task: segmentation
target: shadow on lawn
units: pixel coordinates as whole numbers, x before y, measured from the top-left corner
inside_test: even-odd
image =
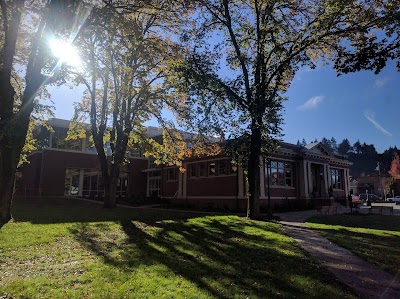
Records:
[[[310,223],[333,225],[338,225],[346,227],[359,228],[363,228],[372,229],[393,231],[397,232],[400,231],[400,216],[384,215],[379,215],[357,214],[351,215],[342,214],[338,215],[332,215],[324,217],[312,217],[306,220]]]
[[[160,220],[173,219],[185,219],[202,216],[202,213],[193,213],[185,211],[175,211],[150,209],[136,208],[126,208],[104,209],[101,204],[72,198],[17,198],[13,203],[13,209],[12,213],[14,221],[19,222],[30,222],[34,224],[72,223],[79,222],[101,222],[106,221],[121,222],[125,222],[131,219],[137,219],[138,221],[155,222]]]
[[[398,258],[400,255],[400,217],[388,215],[335,215],[326,217],[313,217],[307,220],[310,224],[321,224],[327,226],[317,226],[316,230],[331,241],[351,251],[362,258],[395,275],[398,274],[400,267],[400,261]]]
[[[331,277],[321,278],[321,272],[316,271],[316,266],[303,256],[289,241],[280,239],[274,232],[281,234],[278,226],[269,226],[271,234],[267,236],[263,235],[260,229],[265,231],[266,227],[255,222],[250,222],[234,217],[224,218],[207,217],[186,221],[152,222],[120,221],[124,233],[122,237],[112,236],[112,232],[108,227],[101,224],[91,225],[84,223],[76,224],[71,230],[78,240],[87,248],[104,259],[104,262],[117,267],[122,271],[131,272],[143,265],[149,267],[153,265],[162,264],[168,268],[169,275],[179,275],[194,283],[201,289],[218,298],[230,298],[235,294],[240,297],[255,296],[262,298],[269,297],[316,297],[313,293],[306,294],[303,283],[295,280],[289,281],[289,277],[301,277],[310,281],[326,284]],[[320,289],[318,295],[328,298],[333,298],[330,287],[326,287],[324,291]]]

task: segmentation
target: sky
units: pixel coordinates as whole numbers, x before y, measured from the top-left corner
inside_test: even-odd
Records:
[[[377,76],[371,71],[365,71],[337,76],[331,66],[320,66],[315,69],[303,68],[297,73],[289,89],[285,95],[288,99],[284,104],[282,133],[285,135],[281,138],[286,142],[295,143],[304,138],[308,144],[316,139],[320,141],[324,137],[329,138],[334,137],[339,144],[344,138],[348,138],[351,144],[359,140],[368,144],[374,144],[378,152],[382,152],[390,146],[396,146],[400,149],[400,75],[394,62],[390,62]],[[49,88],[55,107],[55,117],[65,119],[71,119],[73,115],[73,103],[80,100],[84,88],[71,88],[64,86]]]

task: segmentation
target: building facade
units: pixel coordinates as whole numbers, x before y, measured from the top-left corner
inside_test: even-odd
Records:
[[[139,149],[130,155],[129,163],[121,172],[117,195],[121,197],[160,197],[172,203],[231,210],[245,210],[247,206],[246,178],[244,169],[222,153],[217,156],[186,159],[183,164],[185,171],[181,172],[177,167],[160,167],[154,164],[154,159],[144,157]],[[275,207],[293,204],[300,208],[331,198],[345,198],[350,191],[349,174],[349,163],[346,156],[342,156],[332,153],[320,143],[312,143],[305,147],[281,142],[280,147],[270,155],[269,159],[260,158],[261,192],[261,205]],[[89,140],[69,141],[65,140],[69,121],[54,119],[48,122],[55,129],[53,133],[44,133],[42,149],[29,155],[30,164],[24,165],[18,191],[20,195],[62,196],[101,197],[104,189],[100,172],[100,167],[96,152],[87,146]],[[162,131],[156,128],[148,128],[147,135],[152,138],[162,138]]]

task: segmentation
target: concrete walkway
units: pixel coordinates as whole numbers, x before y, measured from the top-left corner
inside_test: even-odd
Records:
[[[318,215],[316,210],[310,211],[306,211],[275,214],[281,218],[281,223],[286,234],[296,240],[302,248],[306,251],[313,257],[318,260],[342,282],[353,289],[363,298],[369,298],[400,299],[400,273],[396,277],[363,260],[353,254],[349,251],[332,243],[314,231],[307,228],[304,222],[311,216]],[[344,207],[339,211],[342,213],[347,211]]]

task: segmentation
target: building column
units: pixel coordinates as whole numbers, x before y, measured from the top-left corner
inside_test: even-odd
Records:
[[[308,161],[307,164],[307,172],[308,184],[308,188],[307,190],[309,194],[312,193],[313,189],[312,182],[312,177],[311,166],[311,162]]]
[[[79,176],[79,183],[78,192],[78,196],[82,196],[83,195],[83,191],[84,175],[84,169],[80,169]]]
[[[349,193],[349,171],[350,170],[346,169],[343,171],[344,175],[344,186],[345,196],[347,197]]]
[[[331,177],[331,172],[330,165],[327,165],[327,173],[328,185],[328,189],[332,186]]]
[[[307,198],[309,197],[308,186],[307,164],[307,161],[303,160],[300,164],[299,186],[300,192],[300,197]]]
[[[238,182],[238,195],[237,193],[238,198],[243,198],[245,197],[243,185],[243,181],[244,175],[242,166],[239,163],[238,166],[237,170]]]
[[[149,188],[150,177],[149,176],[149,172],[146,173],[147,178],[146,193],[146,197],[150,197]]]
[[[328,166],[327,164],[323,164],[324,170],[323,168],[324,178],[324,192],[326,195],[329,194],[329,188],[328,173],[327,168],[328,170]]]
[[[183,183],[183,173],[180,171],[179,170],[178,177],[178,198],[182,198],[182,191],[183,187],[182,189]],[[187,170],[187,168],[185,172],[189,171]]]
[[[85,152],[86,150],[86,138],[83,138],[82,141],[82,149],[81,147],[82,152]]]
[[[261,198],[265,198],[266,197],[265,192],[265,180],[264,165],[264,161],[263,157],[260,156],[259,162],[260,170],[260,196]]]
[[[50,132],[49,137],[49,145],[48,143],[49,148],[52,148],[52,142],[53,136],[53,132]]]
[[[182,191],[182,197],[185,198],[187,197],[187,185],[188,171],[188,167],[186,164],[185,169],[187,170],[183,173],[183,177],[182,184],[183,182]]]

